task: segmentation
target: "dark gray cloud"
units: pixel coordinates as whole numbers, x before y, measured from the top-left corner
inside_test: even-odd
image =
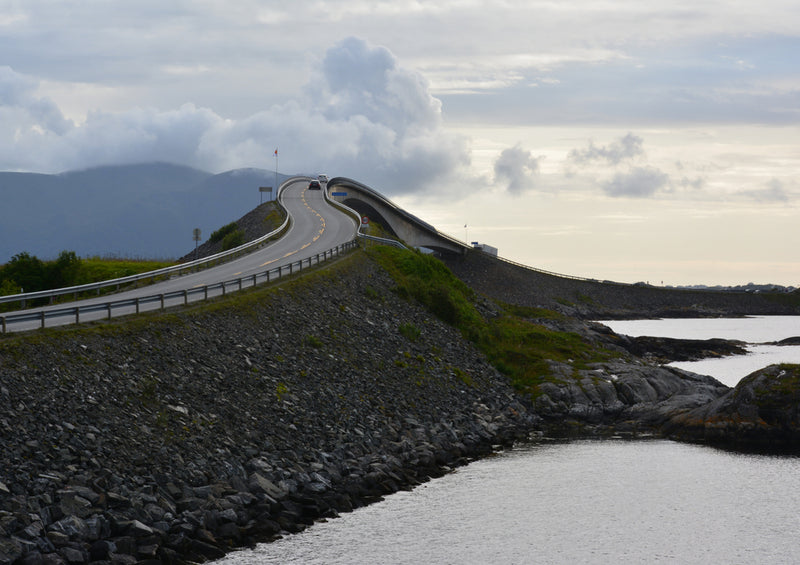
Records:
[[[520,145],[503,150],[494,165],[494,173],[497,182],[507,183],[507,192],[514,194],[519,194],[533,188],[540,169],[539,158],[533,157],[530,151],[523,149]]]
[[[617,165],[626,160],[636,158],[644,155],[643,140],[640,136],[629,133],[618,140],[613,142],[606,146],[597,146],[591,140],[586,148],[571,150],[568,156],[568,160],[572,163],[578,166],[583,166],[594,163],[599,162],[605,163],[611,165]]]
[[[670,188],[670,180],[668,175],[653,167],[634,167],[629,172],[615,174],[613,178],[603,183],[602,188],[607,195],[614,197],[624,197],[643,198],[652,196],[659,192]]]

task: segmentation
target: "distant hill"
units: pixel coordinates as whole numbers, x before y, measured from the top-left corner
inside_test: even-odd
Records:
[[[178,258],[194,248],[193,228],[201,228],[203,242],[216,229],[243,216],[262,202],[258,187],[275,185],[275,172],[262,169],[240,169],[214,174],[183,166],[164,163],[147,163],[137,165],[107,166],[52,175],[44,174],[0,172],[0,264],[7,262],[13,255],[25,251],[42,259],[53,259],[63,250],[70,250],[82,257],[96,255],[114,255],[133,258]],[[279,174],[277,182],[283,182],[288,176]]]

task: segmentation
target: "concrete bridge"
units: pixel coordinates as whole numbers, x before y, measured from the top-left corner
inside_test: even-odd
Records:
[[[367,217],[371,223],[378,223],[393,236],[401,240],[408,246],[426,248],[444,255],[463,254],[470,248],[467,244],[440,232],[434,227],[397,206],[378,192],[359,182],[345,177],[336,177],[329,180],[327,187],[332,199],[353,209],[363,217]]]

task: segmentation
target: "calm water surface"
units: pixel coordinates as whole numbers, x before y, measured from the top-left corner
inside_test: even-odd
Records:
[[[774,363],[800,363],[800,346],[784,346],[762,345],[766,342],[778,341],[790,337],[800,336],[800,316],[760,316],[760,317],[704,319],[615,320],[602,322],[617,333],[632,336],[647,336],[692,339],[702,339],[719,338],[740,340],[747,343],[748,354],[744,356],[734,356],[689,362],[676,362],[669,365],[701,374],[710,375],[729,386],[734,386],[744,377],[755,371]]]
[[[796,486],[800,465],[799,458],[740,455],[708,448],[659,440],[631,442],[621,441],[587,441],[522,447],[470,465],[409,492],[396,493],[380,503],[311,527],[307,532],[226,557],[225,565],[285,564],[410,564],[643,563],[796,563],[800,556],[800,489]]]
[[[800,563],[800,458],[735,454],[707,447],[681,444],[664,440],[630,442],[621,440],[539,444],[524,446],[472,464],[408,492],[396,493],[382,502],[311,527],[306,532],[228,556],[219,563],[226,565],[288,564],[562,564],[647,563],[701,564]],[[606,323],[620,334],[699,338],[722,337],[756,343],[800,335],[800,316],[725,320],[673,320],[624,322],[642,327],[641,333],[617,321]],[[733,381],[769,363],[751,368],[757,350],[748,355],[731,357],[721,375],[695,368],[688,369]],[[799,347],[778,347],[778,362],[791,362]]]

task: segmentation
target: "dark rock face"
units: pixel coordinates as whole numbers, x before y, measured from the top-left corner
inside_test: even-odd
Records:
[[[43,332],[0,339],[0,563],[57,564],[202,561],[218,558],[231,548],[302,530],[316,519],[351,510],[397,490],[410,487],[527,435],[537,420],[504,379],[454,330],[393,293],[391,279],[360,254],[318,273],[258,294],[258,298],[233,297],[219,307],[195,313],[190,309],[87,329]],[[400,325],[420,330],[413,341],[400,332]]]
[[[659,337],[641,336],[639,337],[629,337],[623,340],[622,344],[630,353],[639,357],[649,358],[657,362],[691,361],[709,358],[715,358],[733,355],[742,355],[747,353],[745,342],[715,338],[703,340],[681,339]]]
[[[593,369],[580,371],[577,378],[567,378],[573,372],[570,366],[553,367],[554,372],[563,371],[564,377],[562,382],[543,383],[534,403],[536,413],[544,419],[546,425],[583,434],[589,431],[614,433],[631,432],[654,433],[673,415],[683,413],[717,399],[731,389],[715,379],[670,367],[657,367],[641,363],[614,362],[596,364]]]
[[[756,372],[743,379],[736,387],[722,397],[688,412],[672,416],[665,427],[665,433],[676,439],[717,444],[736,448],[795,452],[800,451],[800,365],[773,365]]]

